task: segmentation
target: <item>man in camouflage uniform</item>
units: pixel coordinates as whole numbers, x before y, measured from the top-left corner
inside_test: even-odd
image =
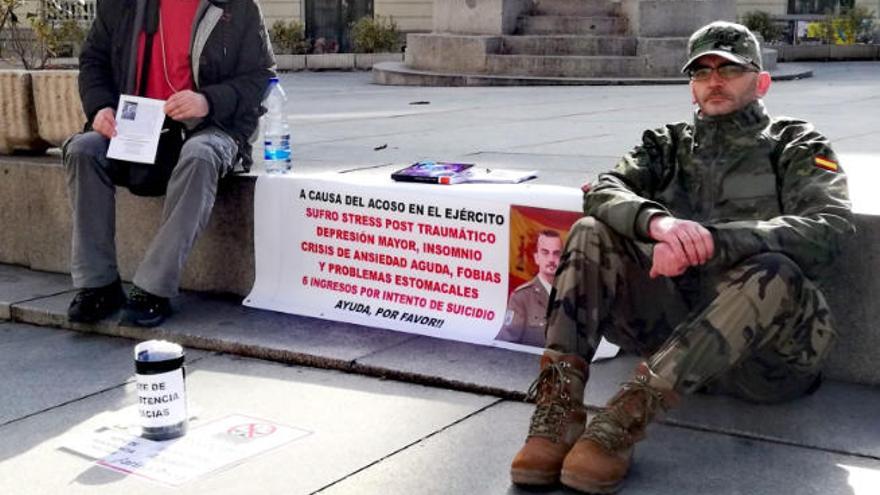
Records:
[[[689,58],[682,71],[690,76],[694,102],[698,105],[693,124],[677,123],[643,133],[642,142],[585,194],[585,217],[571,229],[552,292],[541,372],[532,389],[537,403],[525,444],[513,460],[511,472],[515,484],[547,484],[557,482],[590,493],[614,493],[628,472],[634,446],[655,414],[676,404],[681,394],[707,388],[755,402],[777,402],[801,396],[818,387],[821,366],[836,336],[827,304],[816,284],[839,248],[842,236],[853,231],[845,176],[826,138],[805,121],[769,117],[760,99],[770,87],[770,75],[763,71],[758,42],[745,26],[718,21],[697,30],[688,42]],[[645,358],[633,376],[585,428],[584,387],[589,376],[588,365],[602,336]]]
[[[562,240],[558,232],[551,230],[544,230],[538,234],[533,255],[534,261],[538,267],[538,274],[530,281],[517,287],[510,296],[503,326],[495,339],[532,346],[541,347],[545,345],[544,332],[549,295],[559,263],[562,247]]]

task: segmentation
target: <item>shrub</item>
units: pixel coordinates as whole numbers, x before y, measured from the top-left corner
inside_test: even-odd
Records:
[[[28,19],[37,41],[51,57],[69,57],[78,55],[77,50],[85,39],[86,33],[77,21],[72,19],[58,20],[50,20],[40,16],[35,16]]]
[[[287,23],[281,20],[274,22],[269,31],[270,39],[276,51],[282,54],[304,54],[308,52],[309,44],[305,37],[305,32],[303,23],[297,20],[292,20]]]
[[[399,34],[396,23],[392,17],[386,18],[379,16],[373,18],[366,16],[360,19],[353,24],[351,30],[351,36],[354,47],[354,51],[358,53],[368,53],[391,52],[396,51],[399,44]]]
[[[863,5],[860,5],[843,10],[840,16],[842,27],[849,34],[848,39],[850,43],[855,42],[871,42],[873,37],[874,12]]]
[[[825,43],[843,45],[849,45],[858,42],[871,42],[873,37],[873,12],[862,5],[850,8],[842,9],[840,14],[836,16],[828,13],[822,21],[808,24],[808,36],[821,39]]]
[[[762,11],[750,11],[743,15],[742,23],[753,32],[760,34],[766,42],[770,42],[777,41],[782,34],[782,30],[778,25],[773,22],[769,13]]]
[[[60,22],[58,29],[58,35],[60,43],[60,50],[63,52],[58,56],[79,56],[79,50],[87,35],[87,31],[80,23],[73,19],[67,19]]]
[[[24,4],[23,0],[0,0],[0,28],[6,33],[7,47],[27,70],[45,68],[50,57],[75,56],[86,35],[85,29],[75,20],[78,3],[42,2],[37,13],[30,13],[26,16],[28,27],[22,27],[21,18],[16,13]]]

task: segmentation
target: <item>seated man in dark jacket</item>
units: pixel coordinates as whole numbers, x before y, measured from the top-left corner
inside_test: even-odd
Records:
[[[557,481],[589,494],[617,492],[629,470],[635,443],[643,438],[654,414],[677,404],[681,395],[705,388],[756,402],[779,402],[806,394],[818,387],[822,365],[836,337],[828,307],[818,284],[838,250],[843,236],[853,231],[845,176],[826,138],[805,121],[769,117],[761,100],[770,87],[770,75],[764,71],[757,39],[744,26],[718,21],[699,29],[688,41],[688,60],[682,70],[690,76],[693,101],[699,106],[692,123],[677,123],[644,132],[641,144],[620,160],[614,170],[601,176],[585,197],[585,216],[572,227],[551,292],[541,372],[534,387],[537,405],[525,444],[514,459],[510,471],[515,484],[549,484]],[[587,425],[583,398],[590,362],[602,337],[644,358],[631,379]]]
[[[73,229],[71,269],[74,286],[80,289],[68,309],[72,321],[89,322],[104,318],[124,305],[122,323],[141,326],[158,326],[172,311],[168,300],[177,293],[183,265],[197,237],[207,223],[214,203],[218,180],[240,161],[246,166],[251,162],[249,138],[257,127],[263,95],[273,74],[274,61],[259,6],[252,0],[101,0],[80,58],[79,88],[88,123],[86,132],[74,136],[64,147],[64,159],[73,211]],[[121,94],[136,95],[163,100],[167,123],[182,136],[183,145],[178,144],[179,156],[169,176],[161,224],[133,278],[134,286],[126,300],[120,284],[115,249],[115,185],[132,186],[130,164],[106,158],[109,140],[116,132],[115,113]]]

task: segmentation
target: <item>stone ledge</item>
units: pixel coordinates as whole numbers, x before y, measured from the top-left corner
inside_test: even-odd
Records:
[[[0,262],[22,265],[36,270],[69,273],[71,213],[67,195],[65,175],[59,157],[26,157],[0,157],[0,217],[3,227],[0,231]],[[235,175],[221,181],[213,213],[206,229],[197,241],[185,267],[181,286],[185,289],[246,295],[252,286],[254,274],[253,235],[253,194],[256,175]],[[121,275],[124,280],[130,280],[150,241],[157,230],[164,198],[147,198],[134,196],[123,188],[117,188],[117,256]]]
[[[305,56],[305,67],[309,70],[324,70],[333,69],[338,70],[342,69],[353,70],[355,67],[355,54],[351,53],[334,53],[332,54],[314,54]]]
[[[880,349],[880,334],[875,331],[874,322],[880,321],[880,307],[874,304],[880,295],[880,281],[873,274],[880,272],[880,253],[864,247],[880,245],[880,209],[875,204],[869,185],[876,182],[872,155],[851,155],[840,158],[849,173],[858,233],[845,241],[844,250],[835,263],[825,291],[835,315],[840,338],[828,364],[827,376],[839,380],[880,386],[880,370],[876,365],[876,349]],[[0,262],[21,265],[37,270],[68,273],[71,224],[64,174],[58,157],[0,157],[0,217],[3,227],[0,231]],[[197,242],[185,269],[181,288],[201,291],[230,293],[243,296],[250,291],[254,277],[253,222],[253,198],[256,175],[249,174],[223,180],[209,225]],[[126,281],[130,279],[156,229],[163,199],[136,197],[120,188],[117,206],[117,248],[121,275]]]
[[[485,73],[487,69],[487,54],[496,53],[500,50],[502,40],[501,36],[475,35],[435,34],[409,34],[407,38],[406,63],[416,70],[428,70],[479,73]],[[383,66],[386,64],[377,64]]]
[[[867,45],[863,44],[855,45],[814,45],[806,44],[796,45],[778,44],[770,47],[778,51],[778,59],[785,62],[794,61],[826,61],[831,60],[835,61],[854,60],[875,60],[880,59],[880,45]]]
[[[397,52],[384,52],[380,53],[341,53],[319,54],[291,54],[275,53],[276,63],[278,71],[329,70],[369,70],[375,63],[390,61],[403,61],[403,53]],[[63,59],[52,59],[50,64],[54,67],[77,68],[78,60],[74,58],[67,58]],[[57,69],[57,71],[39,71],[34,74],[64,72]],[[311,62],[307,66],[307,61]]]
[[[411,68],[404,63],[386,62],[377,64],[373,68],[373,82],[377,84],[407,86],[553,86],[568,85],[588,85],[592,86],[611,85],[653,85],[686,84],[690,81],[684,77],[633,77],[629,78],[613,77],[599,77],[589,78],[567,77],[504,76],[465,72],[419,70]],[[774,81],[794,80],[812,77],[813,71],[806,66],[794,64],[778,64],[775,70],[769,71]]]

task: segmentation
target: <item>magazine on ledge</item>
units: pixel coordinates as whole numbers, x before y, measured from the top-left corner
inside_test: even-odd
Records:
[[[462,183],[505,183],[510,184],[519,183],[537,176],[537,171],[527,171],[504,169],[476,167],[471,163],[420,161],[405,168],[392,173],[391,178],[396,181],[417,182],[448,185]]]
[[[392,173],[391,178],[396,181],[417,182],[437,184],[452,184],[460,182],[465,178],[468,170],[475,165],[471,163],[467,163],[424,161],[419,161],[405,168]]]

